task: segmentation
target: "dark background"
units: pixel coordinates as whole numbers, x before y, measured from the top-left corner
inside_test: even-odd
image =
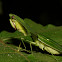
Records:
[[[45,25],[52,24],[58,26],[62,26],[62,0],[60,0],[46,1],[42,0],[44,1],[34,1],[30,0],[32,1],[28,0],[30,1],[25,0],[27,1],[21,0],[0,0],[2,4],[2,14],[0,14],[0,31],[5,30],[9,31],[13,31],[14,30],[11,26],[9,22],[9,13],[12,13],[17,15],[24,19],[25,18],[29,18],[37,23],[41,24],[45,26]]]

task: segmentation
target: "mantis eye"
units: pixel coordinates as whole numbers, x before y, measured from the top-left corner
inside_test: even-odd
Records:
[[[14,19],[14,16],[12,16],[12,19]]]

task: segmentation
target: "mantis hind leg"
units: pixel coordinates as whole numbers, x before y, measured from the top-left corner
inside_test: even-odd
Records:
[[[22,42],[24,46],[26,52],[32,53],[32,43],[28,43],[30,44],[30,51],[26,50],[26,47],[24,41],[23,43],[23,39]]]
[[[32,53],[32,46],[30,42],[30,46],[31,50],[29,52],[26,48],[26,46],[24,42],[24,39],[21,39],[22,43],[24,47],[24,48],[23,50],[21,47],[21,41],[18,48],[18,52],[19,51],[22,49],[23,52],[24,51],[25,51],[29,53]]]
[[[24,41],[23,43],[23,39],[22,41],[23,45],[26,51],[26,47]]]
[[[30,42],[30,46],[31,50],[30,51],[26,50],[26,47],[24,42],[22,40],[23,46],[24,44],[25,51],[30,52],[28,53],[32,53],[32,44]]]
[[[22,49],[21,46],[21,41],[18,48],[18,52],[19,51]],[[26,47],[23,41],[25,40],[23,39],[21,39],[22,42],[25,49],[26,51]]]
[[[31,53],[32,53],[32,44],[30,42]]]
[[[21,48],[20,45],[21,47],[21,41],[20,43],[17,51],[19,52]]]

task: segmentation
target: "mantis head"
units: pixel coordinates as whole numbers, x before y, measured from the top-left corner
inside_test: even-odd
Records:
[[[9,20],[12,27],[16,30],[16,26],[15,22],[16,22],[15,18],[13,14],[9,14],[10,18]]]
[[[9,14],[10,18],[9,20],[12,27],[16,30],[16,29],[20,32],[22,32],[26,37],[27,33],[27,29],[25,27],[26,24],[25,24],[24,20],[17,16],[13,14]]]

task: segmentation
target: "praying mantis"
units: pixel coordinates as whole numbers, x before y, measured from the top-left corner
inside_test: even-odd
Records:
[[[25,42],[29,42],[29,43],[34,45],[37,46],[44,51],[45,50],[50,53],[53,54],[62,54],[62,47],[56,42],[51,39],[50,39],[46,37],[40,33],[41,34],[37,33],[39,34],[34,34],[31,30],[30,26],[26,23],[25,23],[23,19],[18,16],[14,14],[9,14],[10,19],[9,20],[12,27],[16,30],[17,28],[18,31],[23,33],[25,37],[28,36],[28,40],[27,38],[28,41]],[[31,42],[30,40],[31,38]],[[30,39],[29,40],[29,38],[30,38]]]

